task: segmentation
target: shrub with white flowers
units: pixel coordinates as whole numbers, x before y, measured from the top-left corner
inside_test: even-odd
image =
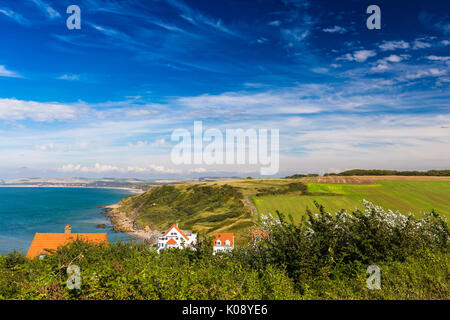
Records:
[[[298,224],[294,223],[292,218],[288,219],[281,213],[277,212],[277,218],[270,215],[261,217],[259,224],[259,229],[267,231],[270,236],[258,244],[252,247],[249,256],[257,263],[265,264],[269,263],[284,266],[290,275],[298,279],[307,275],[320,275],[334,265],[367,265],[382,261],[403,261],[409,256],[418,255],[425,250],[444,251],[448,252],[450,235],[445,217],[438,215],[434,210],[428,213],[422,213],[419,218],[410,213],[406,215],[388,210],[364,200],[365,210],[357,209],[350,213],[343,210],[335,213],[326,212],[323,206],[315,203],[319,213],[307,210],[305,218]]]

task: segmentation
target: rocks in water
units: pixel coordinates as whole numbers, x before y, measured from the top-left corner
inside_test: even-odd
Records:
[[[99,228],[106,228],[106,224],[97,224],[96,227]]]

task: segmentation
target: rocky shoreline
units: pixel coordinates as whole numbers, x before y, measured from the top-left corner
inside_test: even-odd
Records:
[[[112,204],[114,205],[103,206],[104,213],[109,216],[111,221],[113,225],[113,230],[117,232],[122,232],[127,233],[135,237],[143,240],[152,245],[157,243],[157,238],[161,235],[161,231],[148,229],[149,228],[139,228],[135,226],[135,221],[126,215],[124,212],[120,211],[120,204]]]

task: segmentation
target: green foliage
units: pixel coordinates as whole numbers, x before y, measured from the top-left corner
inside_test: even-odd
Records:
[[[285,179],[298,179],[308,177],[317,177],[320,175],[318,174],[293,174],[295,175],[287,176],[286,175]]]
[[[19,266],[25,263],[26,261],[25,254],[24,254],[21,252],[14,250],[13,250],[5,256],[4,261],[4,266],[9,269],[13,269],[14,267]]]
[[[277,212],[279,218],[263,217],[260,228],[270,232],[270,237],[256,246],[251,247],[244,256],[248,263],[256,267],[270,264],[285,268],[288,274],[295,282],[299,291],[305,295],[312,282],[320,281],[333,282],[335,277],[346,278],[354,278],[365,267],[372,264],[383,265],[399,265],[399,263],[413,263],[417,269],[416,259],[422,259],[424,251],[440,259],[449,256],[449,238],[450,234],[445,219],[433,212],[424,215],[422,219],[415,218],[411,215],[407,216],[374,206],[366,201],[366,211],[357,210],[349,214],[344,211],[333,214],[325,212],[324,208],[316,203],[319,210],[318,215],[307,210],[307,218],[298,224],[286,220],[283,214]],[[446,269],[439,270],[438,286],[444,285],[441,281]]]
[[[309,194],[308,192],[308,188],[306,184],[301,182],[295,182],[284,185],[275,187],[269,187],[257,188],[258,192],[256,194],[257,197],[269,195],[278,195],[299,192],[304,195]]]
[[[135,218],[137,226],[142,226],[149,225],[151,229],[164,230],[174,223],[179,223],[180,227],[209,234],[220,228],[234,223],[242,219],[249,219],[249,212],[245,209],[242,201],[243,196],[239,189],[229,185],[194,184],[190,185],[181,185],[177,186],[169,185],[154,187],[142,195],[126,198],[120,202],[121,205],[120,210]]]
[[[127,242],[105,245],[95,245],[80,241],[76,241],[59,249],[44,259],[26,259],[22,254],[15,252],[0,257],[0,299],[241,299],[449,299],[450,262],[448,225],[445,220],[433,211],[420,218],[400,214],[366,203],[365,211],[327,213],[322,206],[316,203],[319,214],[314,214],[309,210],[301,223],[294,223],[279,212],[277,218],[261,215],[259,228],[270,235],[256,244],[235,248],[234,252],[212,255],[212,237],[202,238],[194,249],[171,249],[158,253],[144,243]],[[366,286],[366,268],[373,264],[379,266],[382,273],[381,290],[369,290]],[[71,265],[78,265],[81,271],[81,290],[69,290],[66,285],[67,269]]]
[[[70,245],[62,248],[55,254],[42,259],[27,260],[20,269],[10,270],[3,265],[0,269],[0,299],[228,299],[294,299],[299,297],[294,290],[293,281],[288,278],[283,270],[269,265],[262,270],[255,270],[225,255],[212,256],[209,245],[205,241],[200,244],[197,251],[188,250],[167,250],[159,254],[145,245],[133,243],[121,243],[104,246],[97,246],[82,242],[75,242]],[[69,290],[66,285],[67,277],[66,270],[69,265],[79,265],[81,272],[81,290]]]

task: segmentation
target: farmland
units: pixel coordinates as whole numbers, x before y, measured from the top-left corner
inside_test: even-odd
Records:
[[[313,195],[302,195],[294,194],[257,197],[251,197],[257,209],[260,214],[274,213],[276,209],[286,214],[291,214],[297,221],[304,213],[306,208],[315,209],[314,200],[330,211],[337,211],[341,209],[352,210],[356,208],[362,208],[362,200],[366,199],[377,205],[404,213],[411,212],[415,214],[425,211],[435,210],[450,219],[450,182],[439,179],[430,179],[426,181],[419,181],[416,176],[411,179],[403,177],[393,180],[370,179],[362,176],[360,181],[367,180],[367,184],[341,184],[307,183],[309,192]],[[354,178],[349,181],[355,182]]]

